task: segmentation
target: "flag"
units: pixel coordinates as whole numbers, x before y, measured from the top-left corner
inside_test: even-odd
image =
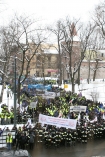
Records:
[[[103,118],[105,121],[105,115],[103,113]]]

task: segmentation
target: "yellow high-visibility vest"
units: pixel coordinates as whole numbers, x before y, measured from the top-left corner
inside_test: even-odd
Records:
[[[12,134],[11,136],[7,136],[6,139],[7,144],[8,143],[12,143],[13,139]]]

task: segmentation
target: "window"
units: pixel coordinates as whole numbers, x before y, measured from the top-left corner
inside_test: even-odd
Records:
[[[51,62],[51,56],[48,56],[48,62]]]
[[[51,75],[51,72],[48,72],[48,77],[52,76]]]
[[[28,71],[28,75],[30,75],[30,71]]]
[[[105,56],[103,55],[105,54],[101,53],[101,57]]]
[[[36,76],[39,77],[39,71],[36,71]]]
[[[40,56],[37,56],[36,60],[40,60]]]

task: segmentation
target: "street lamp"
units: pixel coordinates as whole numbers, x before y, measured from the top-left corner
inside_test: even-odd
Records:
[[[14,126],[16,126],[16,93],[17,95],[16,90],[16,59],[17,57],[15,55],[14,62]]]

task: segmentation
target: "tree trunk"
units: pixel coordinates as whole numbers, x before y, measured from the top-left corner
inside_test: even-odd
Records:
[[[3,96],[5,85],[5,83],[3,83],[1,91],[0,100],[1,103],[3,100]]]
[[[88,68],[89,66],[88,75],[87,81],[89,85],[90,75],[90,59],[89,61],[89,65]]]
[[[18,84],[17,91],[17,97],[18,103],[20,106],[20,91],[21,87],[20,80],[18,80]]]
[[[75,85],[73,81],[72,84],[72,93],[75,93]]]
[[[93,76],[93,81],[95,81],[96,75],[98,64],[98,60],[96,60],[95,70]]]
[[[78,85],[80,85],[80,68],[79,66],[78,73]]]
[[[75,87],[74,76],[73,76],[71,80],[72,88],[72,93],[75,93]]]

